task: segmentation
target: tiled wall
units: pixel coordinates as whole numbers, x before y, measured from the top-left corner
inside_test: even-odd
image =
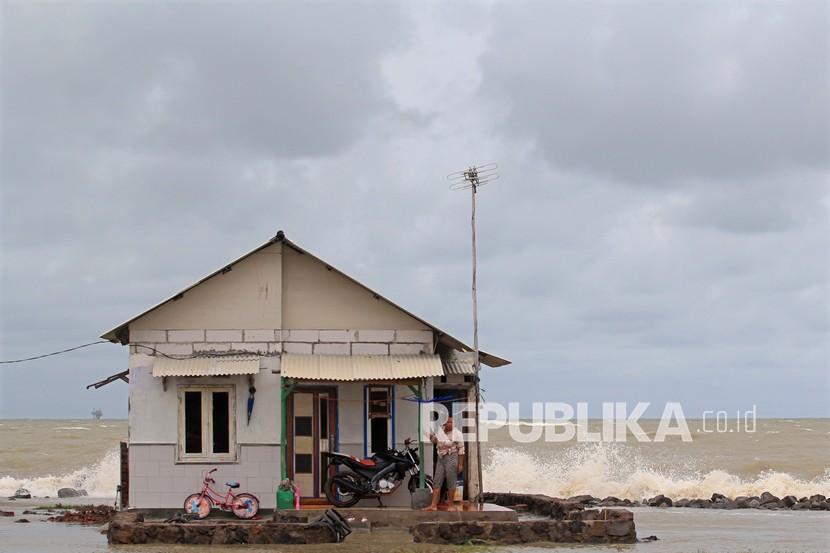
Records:
[[[231,464],[211,464],[175,463],[175,445],[171,444],[131,444],[129,448],[130,492],[130,508],[182,508],[185,498],[192,493],[200,491],[204,472],[212,468],[219,468],[213,476],[217,483],[213,488],[223,496],[227,490],[225,482],[236,481],[241,484],[235,493],[246,492],[254,494],[260,501],[261,508],[274,508],[276,492],[280,474],[279,445],[240,445],[240,462]]]
[[[130,333],[131,353],[152,354],[152,348],[166,355],[191,355],[203,352],[249,352],[264,355],[275,355],[281,352],[301,354],[378,355],[389,355],[433,353],[433,333],[428,330],[352,330],[229,329],[225,330],[135,330]]]

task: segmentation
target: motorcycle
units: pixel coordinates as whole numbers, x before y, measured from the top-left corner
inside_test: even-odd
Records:
[[[418,447],[411,447],[412,440],[407,438],[404,443],[405,447],[400,450],[391,449],[385,452],[377,453],[368,459],[359,459],[353,456],[338,452],[328,453],[331,465],[344,466],[347,470],[340,471],[329,477],[325,485],[325,494],[330,503],[339,508],[349,508],[365,498],[376,498],[382,507],[381,498],[397,490],[409,473],[408,488],[411,493],[417,488],[420,473]],[[425,484],[432,494],[432,479],[427,474]]]

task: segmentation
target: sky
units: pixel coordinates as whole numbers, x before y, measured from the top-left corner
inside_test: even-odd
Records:
[[[501,178],[478,193],[479,309],[482,348],[514,361],[509,367],[482,371],[486,401],[539,401],[588,402],[593,411],[604,401],[649,401],[656,417],[667,401],[678,401],[691,419],[708,410],[756,410],[758,417],[830,417],[830,106],[830,7],[824,2],[508,2],[40,3],[3,1],[0,43],[0,359],[16,359],[85,343],[262,243],[282,228],[290,239],[438,326],[465,340],[471,339],[469,194],[449,191],[446,174],[477,163],[498,162]],[[127,386],[119,382],[88,392],[85,385],[127,368],[126,348],[105,344],[34,362],[0,366],[0,418],[86,418],[94,407],[109,417],[126,417]]]

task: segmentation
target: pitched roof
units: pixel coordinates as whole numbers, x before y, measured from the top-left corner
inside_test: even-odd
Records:
[[[161,302],[104,333],[101,337],[112,342],[126,344],[128,327],[133,322],[160,307],[183,296],[187,292],[204,282],[219,274],[226,273],[236,264],[265,248],[277,243],[281,243],[324,264],[332,270],[353,282],[378,298],[420,322],[431,329],[437,334],[439,342],[459,351],[472,352],[473,348],[425,320],[412,313],[316,256],[286,238],[283,231],[278,231],[275,237],[182,290]],[[480,350],[480,359],[482,363],[492,367],[498,367],[510,364],[510,361]]]

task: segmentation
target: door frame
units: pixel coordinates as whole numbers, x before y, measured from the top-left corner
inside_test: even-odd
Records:
[[[332,400],[329,404],[328,414],[329,418],[329,426],[334,432],[333,452],[339,448],[338,404],[338,389],[336,385],[308,385],[298,384],[286,400],[286,412],[288,424],[286,430],[286,444],[287,474],[289,479],[294,480],[294,430],[295,426],[294,417],[294,393],[327,393]],[[318,477],[314,479],[314,487],[313,494],[302,498],[319,498],[324,496],[320,484],[320,472],[324,470],[321,461],[319,438],[313,440],[314,447],[313,456],[313,462],[321,463],[318,469]],[[312,421],[313,435],[319,433],[319,401],[314,401]],[[333,467],[329,467],[329,474],[333,473]]]
[[[433,393],[435,397],[440,397],[442,393],[461,394],[457,397],[442,403],[447,403],[464,402],[468,401],[468,396],[471,386],[467,385],[447,385],[444,383],[435,383]],[[467,483],[469,477],[470,461],[470,457],[469,453],[470,447],[475,447],[475,442],[470,441],[466,441],[464,445],[466,452],[464,456],[464,465],[462,470],[464,477],[464,489],[463,494],[465,500],[469,499],[468,496],[469,487]],[[435,467],[437,462],[437,449],[433,448],[432,456],[433,458],[433,467]]]

